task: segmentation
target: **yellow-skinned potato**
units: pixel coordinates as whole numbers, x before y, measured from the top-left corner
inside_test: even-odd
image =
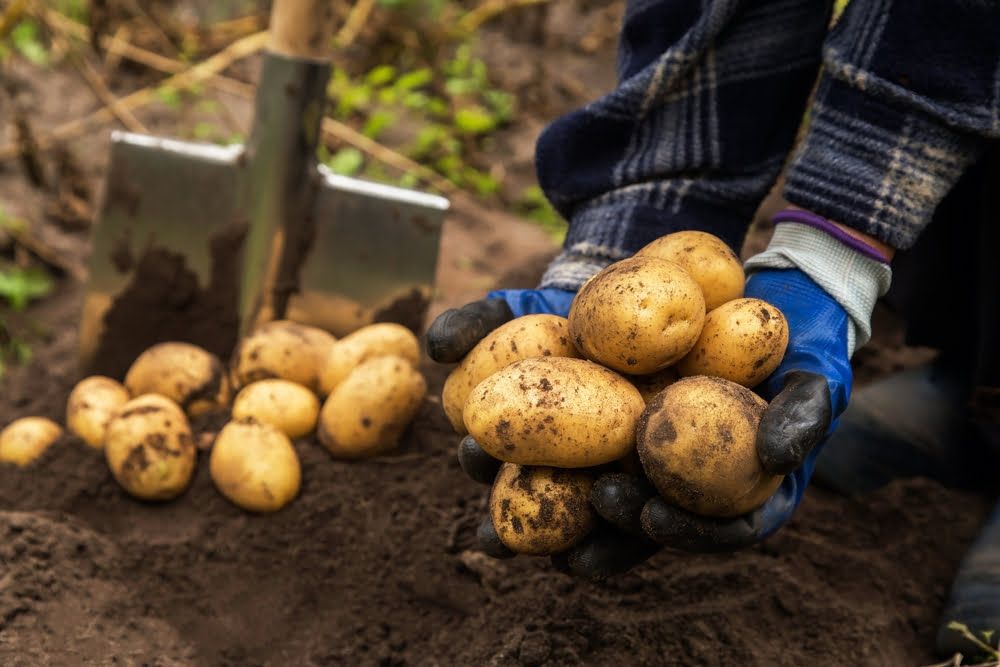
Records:
[[[680,377],[674,367],[670,367],[649,375],[627,376],[627,379],[636,387],[643,399],[647,404],[658,393],[677,380]]]
[[[62,429],[58,424],[48,418],[40,417],[23,417],[12,422],[0,432],[0,462],[12,463],[23,467],[35,460],[62,435]]]
[[[371,358],[358,366],[334,390],[326,400],[321,411],[318,433],[321,443],[337,458],[353,459],[377,456],[397,445],[406,428],[418,413],[426,392],[426,383],[422,375],[404,358],[393,356]]]
[[[142,353],[133,363],[126,374],[124,385],[132,396],[154,393],[167,397],[182,407],[189,416],[196,416],[227,405],[230,396],[228,380],[222,363],[216,356],[195,345],[182,342],[167,342],[154,345]]]
[[[90,446],[97,449],[103,448],[107,425],[114,413],[130,399],[130,394],[122,384],[111,378],[102,376],[91,376],[80,381],[71,392],[67,402],[66,421],[68,429]]]
[[[380,356],[394,355],[408,360],[416,368],[420,359],[420,348],[418,339],[408,328],[395,323],[376,323],[357,330],[337,341],[331,347],[320,376],[320,388],[323,394],[328,395],[358,365],[368,359]]]
[[[676,367],[681,376],[706,375],[724,378],[747,387],[756,386],[771,374],[782,361],[788,342],[788,329],[786,320],[779,309],[760,299],[744,298],[728,302],[708,313],[699,340],[688,354]]]
[[[595,514],[589,500],[593,479],[592,475],[586,471],[520,465],[504,463],[494,481],[489,504],[491,519],[502,543],[517,554],[547,555],[564,551],[575,545],[589,533],[595,522]]]
[[[283,379],[270,379],[256,382],[245,387],[235,397],[232,408],[232,416],[234,420],[250,418],[273,426],[290,438],[300,438],[312,432],[315,428],[318,418],[320,406],[316,395],[301,385]]]
[[[456,431],[463,436],[467,433],[463,420],[463,410],[469,394],[480,382],[501,369],[521,359],[540,357],[568,357],[577,358],[581,356],[571,341],[566,318],[547,314],[533,314],[511,320],[489,334],[473,348],[447,378],[442,393],[442,404],[446,414]]]
[[[634,444],[635,428],[644,406],[640,393],[632,384],[614,372],[586,360],[554,357],[543,357],[522,360],[504,368],[477,385],[466,403],[464,420],[469,433],[487,453],[500,460],[516,464],[577,468],[593,466],[611,462],[626,455]]]
[[[116,481],[132,496],[146,500],[167,500],[178,496],[186,489],[195,468],[196,450],[188,422],[183,411],[176,403],[159,394],[146,394],[134,398],[119,409],[108,423],[104,449],[107,462]]]
[[[286,320],[278,320],[261,325],[244,338],[236,348],[231,365],[234,384],[239,388],[264,379],[280,378],[297,383],[317,393],[320,391],[320,373],[336,339],[324,330]]]
[[[210,475],[219,492],[239,507],[254,512],[273,512],[282,508],[298,494],[301,482],[301,466],[293,445],[287,436],[273,426],[251,419],[239,419],[230,422],[220,431],[212,448],[210,459]]]
[[[680,231],[658,238],[640,250],[635,254],[658,257],[678,263],[691,275],[701,288],[704,296],[706,310],[710,311],[726,302],[742,297],[745,283],[745,274],[739,258],[727,244],[714,235],[699,231]]]
[[[637,446],[642,465],[649,479],[666,500],[696,514],[721,517],[739,516],[759,507],[779,486],[783,477],[765,473],[758,457],[755,442],[757,429],[767,404],[749,389],[724,379],[701,376],[683,378],[665,389],[647,406],[637,431]]]
[[[704,300],[700,287],[681,266],[671,261],[649,256],[636,256],[612,264],[597,274],[583,286],[574,300],[569,315],[569,329],[573,341],[584,357],[620,372],[632,375],[650,374],[670,366],[685,355],[696,342],[704,321],[705,313]]]

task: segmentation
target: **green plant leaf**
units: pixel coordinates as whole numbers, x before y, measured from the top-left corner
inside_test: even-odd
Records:
[[[11,308],[17,311],[24,309],[31,301],[49,294],[53,286],[51,279],[43,270],[35,268],[21,269],[23,268],[15,267],[0,271],[0,296],[7,300]]]
[[[394,66],[390,65],[379,65],[371,70],[365,77],[366,84],[376,87],[384,86],[393,80],[396,76],[396,70]]]
[[[46,65],[49,61],[49,53],[40,38],[38,24],[34,21],[29,19],[20,21],[10,32],[10,39],[17,51],[27,59],[38,65]]]
[[[366,121],[362,129],[362,133],[366,136],[372,139],[376,139],[382,132],[387,127],[393,124],[396,120],[396,116],[392,112],[380,109],[372,113]]]
[[[358,150],[354,148],[343,148],[332,155],[327,164],[330,169],[336,173],[347,176],[352,176],[358,173],[364,163],[364,158],[362,153]]]
[[[421,68],[416,70],[402,74],[394,83],[394,87],[401,92],[408,92],[425,86],[432,82],[433,78],[433,74],[429,68]]]
[[[477,105],[459,108],[455,113],[454,121],[458,130],[463,133],[473,135],[486,133],[495,129],[497,125],[496,118],[487,110]]]

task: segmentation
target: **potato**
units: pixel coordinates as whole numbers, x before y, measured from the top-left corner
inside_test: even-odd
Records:
[[[672,367],[670,367],[649,375],[626,376],[627,378],[637,389],[646,404],[657,394],[679,378],[677,371]]]
[[[583,286],[574,300],[569,315],[569,330],[573,341],[584,357],[620,372],[633,375],[654,373],[674,363],[685,355],[697,341],[705,316],[704,298],[698,284],[680,265],[670,261],[648,256],[636,256],[612,264],[597,274]]]
[[[0,432],[0,462],[12,463],[21,466],[25,466],[36,459],[62,435],[62,429],[58,424],[48,418],[40,417],[23,417],[12,422]]]
[[[680,231],[660,237],[638,251],[635,255],[657,257],[675,262],[683,267],[699,285],[704,295],[706,310],[710,311],[726,302],[742,297],[745,283],[745,274],[739,258],[727,244],[714,235],[699,231]]]
[[[217,435],[210,457],[210,475],[220,493],[239,507],[252,512],[273,512],[280,509],[297,496],[301,481],[301,466],[295,450],[289,438],[274,426],[247,417],[228,422]]]
[[[328,395],[359,364],[367,359],[380,356],[393,355],[406,359],[416,368],[420,359],[420,348],[418,339],[410,330],[401,325],[393,323],[377,323],[359,329],[339,340],[332,345],[323,365],[320,377],[320,389],[324,395]]]
[[[195,468],[196,450],[188,422],[180,406],[160,394],[146,394],[137,397],[121,406],[108,423],[104,449],[107,462],[116,481],[132,496],[146,500],[168,500],[181,494],[187,486]]]
[[[249,418],[274,426],[290,439],[303,437],[313,431],[317,423],[320,406],[316,395],[301,385],[283,379],[269,379],[253,383],[243,388],[234,399],[232,410],[232,416],[234,420]]]
[[[447,378],[442,391],[442,405],[455,430],[461,435],[466,434],[463,418],[463,410],[469,394],[480,382],[501,369],[519,360],[543,356],[579,358],[580,354],[571,342],[566,319],[555,315],[543,314],[533,314],[514,319],[499,327],[484,338],[473,348]]]
[[[376,456],[395,446],[420,408],[426,393],[426,381],[407,359],[395,356],[384,356],[370,359],[360,364],[334,390],[326,400],[321,411],[318,434],[321,442],[335,457],[351,459]]]
[[[189,416],[196,416],[227,405],[230,397],[228,380],[222,363],[216,356],[195,345],[182,342],[165,342],[150,347],[137,358],[127,372],[124,384],[132,396],[154,393],[164,396],[181,406]]]
[[[504,463],[494,482],[489,503],[490,515],[499,538],[512,551],[523,554],[546,555],[564,551],[582,540],[594,526],[595,514],[589,500],[593,479],[592,475],[586,471],[520,465]]]
[[[646,408],[637,431],[637,447],[643,469],[660,494],[671,503],[697,514],[721,517],[738,516],[757,508],[778,488],[784,478],[765,473],[758,458],[755,442],[757,429],[767,404],[749,389],[724,379],[702,376],[681,379],[656,396]]]
[[[234,352],[232,363],[233,381],[237,389],[261,380],[276,378],[292,381],[318,393],[320,373],[329,354],[330,349],[336,340],[332,335],[320,329],[286,320],[279,320],[263,324],[243,339]]]
[[[788,329],[786,320],[779,309],[760,299],[744,298],[729,302],[708,313],[699,340],[688,354],[676,367],[681,376],[704,375],[720,377],[747,387],[756,386],[771,374],[782,361],[788,342]]]
[[[498,459],[516,464],[580,468],[608,463],[626,455],[634,443],[635,427],[644,407],[640,392],[625,379],[609,370],[586,360],[552,357],[523,359],[493,374],[475,388],[466,403],[464,420],[469,433],[486,452]]]
[[[97,449],[103,448],[107,425],[113,414],[117,410],[130,399],[130,394],[122,384],[111,378],[102,376],[91,376],[80,381],[71,392],[67,401],[66,420],[68,429],[90,446]]]

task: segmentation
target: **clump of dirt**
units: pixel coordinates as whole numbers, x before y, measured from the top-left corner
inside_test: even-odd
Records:
[[[102,454],[67,436],[28,469],[0,466],[0,558],[7,568],[0,587],[0,663],[146,663],[186,665],[383,664],[601,665],[624,658],[634,665],[920,664],[929,660],[937,614],[956,566],[987,508],[984,500],[923,481],[898,483],[862,502],[811,489],[793,523],[763,546],[733,555],[698,556],[665,551],[632,573],[598,585],[559,575],[543,557],[495,561],[473,551],[475,528],[486,509],[486,489],[467,480],[453,456],[456,440],[436,398],[429,398],[398,452],[369,462],[336,462],[311,438],[295,443],[304,468],[301,497],[273,516],[251,516],[228,503],[212,486],[204,450],[191,488],[177,500],[160,504],[139,502],[125,495],[108,473]],[[0,397],[0,423],[33,410],[58,417],[71,386],[70,375],[38,373],[40,367],[67,368],[66,349],[59,346],[39,350],[39,358],[15,377],[20,389]],[[427,366],[432,397],[439,394],[445,370]]]

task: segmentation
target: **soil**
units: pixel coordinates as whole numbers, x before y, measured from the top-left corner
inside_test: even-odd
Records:
[[[900,481],[866,498],[848,499],[812,486],[794,520],[766,544],[737,554],[702,556],[665,551],[627,575],[596,585],[558,574],[544,558],[495,561],[474,550],[475,529],[485,509],[486,491],[463,476],[454,455],[456,441],[438,400],[446,368],[424,364],[431,391],[399,450],[370,462],[336,462],[311,438],[295,443],[303,464],[303,485],[299,499],[273,516],[255,516],[235,508],[216,492],[208,476],[207,451],[201,451],[196,477],[186,494],[166,504],[143,503],[128,497],[112,479],[101,455],[68,435],[26,470],[0,465],[0,665],[609,665],[918,665],[930,663],[938,615],[958,563],[989,507],[986,499],[923,480]],[[457,204],[447,222],[432,314],[478,297],[490,288],[532,286],[556,248],[539,228],[500,212]],[[584,69],[592,54],[557,55],[564,44],[554,26],[588,31],[615,24],[615,14],[597,6],[586,21],[573,20],[565,2],[546,15],[547,57],[537,58],[537,46],[513,24],[485,40],[499,57],[522,65],[504,70],[511,88],[539,98],[538,112],[500,142],[526,180],[530,177],[530,146],[544,120],[589,96],[587,88],[571,95],[542,85],[550,71],[563,71],[562,89],[574,88],[570,74],[604,89],[612,64],[596,73]],[[0,424],[28,414],[62,419],[67,394],[76,380],[77,325],[83,288],[64,276],[55,295],[33,306],[23,317],[39,330],[31,363],[10,371],[1,381]],[[51,228],[59,258],[78,265],[86,252],[85,234],[58,231],[52,213],[58,192],[30,186],[17,164],[0,162],[0,195],[9,213]],[[31,83],[35,129],[50,127],[95,108],[91,92],[70,68],[35,77],[19,63],[10,72]],[[930,352],[902,347],[898,324],[883,312],[876,321],[878,337],[858,363],[862,381],[927,358]],[[88,135],[70,146],[88,180],[77,196],[98,192],[107,137],[106,132]],[[153,108],[141,116],[152,131],[174,134],[174,111]]]

